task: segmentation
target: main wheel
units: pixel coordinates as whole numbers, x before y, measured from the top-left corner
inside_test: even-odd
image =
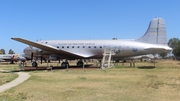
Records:
[[[65,68],[70,65],[69,64],[68,62],[67,62],[62,62],[61,67]]]
[[[82,61],[78,61],[77,64],[77,66],[83,66],[83,62]]]
[[[32,67],[37,67],[37,63],[35,62],[33,62],[32,65]]]

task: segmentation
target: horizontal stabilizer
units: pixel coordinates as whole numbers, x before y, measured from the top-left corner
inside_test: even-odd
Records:
[[[154,48],[146,48],[145,50],[153,52],[161,53],[165,52],[169,52],[173,50],[172,49],[168,47],[156,48],[158,47]]]
[[[161,48],[147,48],[144,50],[155,51],[165,51],[167,49]]]

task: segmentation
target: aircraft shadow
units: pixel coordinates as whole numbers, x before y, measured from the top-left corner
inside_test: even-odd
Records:
[[[27,67],[22,67],[24,68],[20,71],[28,71],[41,70],[51,70],[51,68],[49,67],[41,66],[37,68],[35,67],[25,66]],[[61,70],[66,69],[67,69],[67,68],[59,66],[54,66],[53,65],[52,70],[63,69]],[[86,65],[85,64],[84,69],[89,69],[98,68],[96,67],[91,64],[92,65]],[[69,66],[68,69],[83,69],[83,67],[75,66]]]
[[[137,68],[142,69],[153,69],[157,67],[153,66],[140,66]]]

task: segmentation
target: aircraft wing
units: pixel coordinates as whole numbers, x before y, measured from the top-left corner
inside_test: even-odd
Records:
[[[0,59],[1,62],[4,62],[6,60]]]
[[[42,51],[47,51],[52,53],[55,54],[62,56],[64,56],[68,58],[68,57],[71,58],[69,57],[83,58],[87,58],[93,56],[93,54],[88,54],[74,53],[67,51],[57,49],[57,48],[50,45],[44,44],[39,43],[30,41],[22,38],[10,38],[13,40],[17,40],[15,41],[21,42],[25,44],[31,45],[31,46],[44,50]]]

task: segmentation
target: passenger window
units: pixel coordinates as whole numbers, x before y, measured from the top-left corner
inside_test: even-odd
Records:
[[[74,48],[74,46],[71,47]]]
[[[64,46],[61,47],[64,48]]]
[[[102,46],[99,47],[102,48]]]
[[[91,46],[88,46],[88,48],[91,48]]]
[[[66,47],[69,48],[69,46]]]
[[[76,47],[79,48],[79,46]]]
[[[93,47],[96,48],[96,46]]]
[[[56,47],[59,48],[59,46]]]
[[[85,46],[82,47],[85,48]]]

